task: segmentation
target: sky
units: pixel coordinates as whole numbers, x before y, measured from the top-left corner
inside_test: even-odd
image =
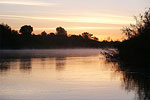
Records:
[[[109,37],[114,40],[118,40],[122,39],[123,35],[121,29],[126,26],[130,24],[135,24],[134,16],[138,16],[139,14],[144,12],[146,9],[150,8],[150,0],[0,0],[0,23],[4,23],[9,25],[12,29],[19,30],[21,26],[26,25],[31,25],[34,29],[33,33],[35,34],[39,34],[43,31],[46,31],[48,33],[57,31],[55,29],[60,26],[66,29],[69,35],[70,34],[77,34],[75,35],[81,34],[84,32],[88,32],[99,38],[99,40],[103,40],[108,38]]]

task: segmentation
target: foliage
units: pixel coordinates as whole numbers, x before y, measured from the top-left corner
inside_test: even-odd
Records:
[[[134,63],[133,62],[137,63],[137,62],[141,63],[139,62],[145,63],[147,62],[150,56],[150,44],[149,46],[150,38],[150,9],[146,11],[143,15],[141,13],[139,17],[135,17],[137,24],[135,25],[130,25],[130,27],[125,28],[123,31],[128,38],[128,39],[123,41],[118,47],[119,55],[118,55],[120,59],[125,60],[129,62],[130,62]],[[142,61],[141,59],[142,57]]]
[[[65,36],[67,36],[67,32],[64,28],[60,27],[57,27],[56,30],[56,35]]]
[[[150,30],[150,9],[143,14],[145,15],[140,14],[140,16],[139,17],[135,17],[136,23],[136,25],[132,24],[130,24],[130,27],[125,27],[123,30],[123,32],[128,38],[129,39],[139,36],[145,34],[150,34],[148,33]]]
[[[84,32],[83,34],[82,32],[82,37],[86,39],[91,39],[93,35],[94,34],[87,33],[89,32]]]
[[[4,23],[0,24],[0,48],[5,48],[3,47],[7,48],[11,47],[12,48],[18,45],[17,40],[19,39],[17,38],[16,38],[18,34],[18,32],[14,30],[10,29],[12,28],[6,24],[2,24]]]
[[[11,27],[6,24],[0,24],[0,49],[40,49],[57,48],[97,48],[106,46],[114,44],[112,43],[103,42],[101,44],[96,37],[90,37],[93,35],[85,31],[85,33],[81,35],[83,36],[79,35],[73,35],[67,36],[67,32],[64,28],[60,27],[57,27],[56,30],[57,31],[56,34],[51,32],[52,33],[47,34],[44,30],[40,35],[31,34],[33,30],[33,27],[29,25],[25,25],[20,28],[20,32],[23,34],[20,34],[16,31],[11,29]]]
[[[27,36],[31,36],[32,30],[33,32],[33,27],[32,27],[29,25],[26,25],[22,26],[19,32],[23,34],[21,35]]]
[[[44,30],[42,33],[41,31],[41,36],[47,36],[47,34]]]
[[[94,36],[93,39],[94,40],[98,41],[99,39],[98,38]]]

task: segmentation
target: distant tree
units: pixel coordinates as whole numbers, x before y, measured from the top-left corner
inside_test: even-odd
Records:
[[[44,30],[42,33],[41,31],[41,36],[47,36],[47,34]]]
[[[18,36],[18,32],[16,30],[12,30],[11,27],[6,24],[2,24],[4,23],[0,24],[0,48],[15,48],[17,45],[17,41],[18,37],[16,36]]]
[[[6,24],[2,23],[1,25],[0,23],[0,32],[2,32],[4,30],[11,30],[11,27]]]
[[[49,32],[49,36],[55,36],[55,33],[51,32],[50,34]]]
[[[9,26],[6,24],[2,24],[4,23],[0,24],[0,34],[1,36],[9,34],[11,34],[11,30],[10,26]]]
[[[30,25],[25,25],[21,27],[19,31],[22,34],[20,34],[16,31],[11,29],[11,27],[6,24],[0,24],[0,49],[25,49],[23,48],[32,49],[38,49],[55,48],[59,48],[82,47],[98,47],[98,42],[89,40],[92,39],[92,34],[88,33],[84,33],[81,35],[72,35],[68,36],[67,33],[67,32],[64,28],[60,27],[57,27],[56,29],[57,33],[51,33],[47,34],[45,31],[41,32],[41,35],[37,35],[31,32],[34,30],[33,29]],[[95,40],[99,40],[95,37],[94,38]],[[85,38],[88,38],[88,40],[83,39]],[[31,37],[31,33],[32,33],[32,35]]]
[[[23,34],[21,35],[27,36],[31,36],[32,30],[33,32],[33,27],[32,27],[29,25],[26,25],[22,26],[19,32]]]
[[[18,31],[14,30],[10,31],[12,32],[12,35],[17,35],[18,33]]]
[[[86,39],[91,39],[93,35],[94,34],[87,33],[89,32],[84,32],[83,34],[82,32],[82,37]]]
[[[93,40],[98,41],[99,39],[97,37],[93,37]]]
[[[112,40],[110,36],[108,38],[107,36],[107,41],[111,41]]]
[[[65,36],[67,36],[67,32],[64,28],[60,27],[57,27],[56,30],[56,35]]]
[[[75,38],[79,36],[76,35],[71,35],[68,37]]]
[[[12,30],[11,27],[6,24],[2,24],[4,23],[0,24],[0,35],[1,37],[4,36],[17,35],[19,33],[15,30]]]

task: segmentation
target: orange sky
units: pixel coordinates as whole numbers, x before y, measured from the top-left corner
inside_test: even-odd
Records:
[[[1,23],[5,23],[9,25],[14,29],[19,30],[21,26],[26,25],[30,25],[34,27],[34,29],[33,33],[38,34],[39,34],[43,31],[44,31],[48,32],[46,33],[55,32],[55,28],[61,26],[65,28],[67,30],[68,34],[80,34],[84,32],[89,32],[93,34],[99,38],[101,40],[106,39],[110,37],[114,40],[120,39],[122,38],[122,34],[121,30],[123,26],[127,26],[131,23],[135,23],[133,16],[136,15],[136,16],[140,13],[144,12],[146,8],[150,7],[150,1],[148,0],[124,0],[126,1],[120,0],[67,0],[1,0],[0,3],[0,17]]]

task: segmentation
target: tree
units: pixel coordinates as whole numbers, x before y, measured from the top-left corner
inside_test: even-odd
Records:
[[[82,32],[82,37],[86,39],[91,39],[93,35],[94,34],[87,33],[89,32],[84,32],[83,34]]]
[[[4,23],[0,24],[0,35],[1,39],[3,37],[11,37],[13,35],[17,35],[19,33],[15,30],[12,30],[11,27],[6,24],[2,24]]]
[[[10,48],[15,48],[16,47],[18,43],[16,42],[18,39],[18,32],[16,30],[12,30],[11,27],[6,24],[2,24],[4,23],[0,24],[0,48],[4,48],[2,49],[7,48],[7,49]]]
[[[123,41],[124,42],[120,42],[122,43],[118,45],[119,57],[121,59],[127,61],[139,63],[141,62],[145,64],[145,63],[149,62],[148,60],[150,56],[150,44],[149,46],[150,38],[150,9],[146,11],[143,15],[141,13],[139,17],[135,17],[136,21],[136,24],[135,25],[131,24],[130,27],[125,27],[127,28],[123,29],[123,33],[127,36],[128,39]],[[141,59],[142,57],[142,61]]]
[[[22,26],[19,32],[23,34],[21,35],[27,36],[31,36],[32,30],[33,32],[33,27],[32,27],[29,25],[26,25]]]
[[[44,30],[41,34],[41,36],[47,36],[47,34]]]
[[[11,27],[6,24],[2,24],[4,23],[0,24],[0,28],[2,32],[2,29],[11,30]]]
[[[49,32],[49,36],[55,36],[55,33],[51,32],[50,34]]]
[[[107,39],[107,41],[111,41],[112,40],[110,36],[108,36]]]
[[[93,39],[93,40],[98,41],[99,39],[98,38],[94,36]]]
[[[2,24],[4,23],[0,24],[0,33],[1,37],[4,36],[12,34],[11,33],[11,27],[6,24]]]
[[[57,27],[56,30],[56,35],[65,36],[67,36],[67,32],[64,28],[60,27]]]
[[[135,26],[134,24],[130,24],[130,27],[126,27],[123,29],[122,30],[123,32],[128,38],[129,39],[139,36],[144,35],[146,36],[146,34],[149,38],[150,26],[150,7],[149,10],[148,10],[143,14],[145,15],[141,15],[141,13],[139,17],[135,17],[136,22]]]

